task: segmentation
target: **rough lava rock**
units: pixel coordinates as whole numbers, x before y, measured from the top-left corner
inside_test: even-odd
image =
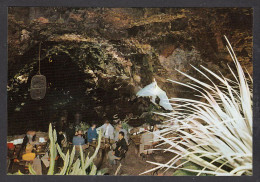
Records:
[[[220,70],[224,74],[228,71],[227,64],[232,66],[232,62],[225,47],[224,34],[228,37],[243,67],[247,68],[248,72],[252,75],[252,9],[244,8],[199,8],[195,9],[189,8],[184,9],[178,8],[77,8],[55,7],[10,7],[8,17],[8,95],[9,131],[15,130],[14,123],[38,120],[37,126],[44,127],[51,120],[57,120],[60,110],[68,109],[71,116],[77,111],[82,112],[84,121],[91,121],[96,120],[100,122],[104,116],[110,118],[117,114],[122,121],[131,113],[133,121],[143,122],[139,119],[143,112],[150,112],[157,107],[152,104],[147,100],[138,99],[134,96],[138,90],[151,83],[155,78],[161,88],[166,91],[169,97],[183,96],[184,94],[193,95],[192,91],[166,81],[170,79],[186,82],[186,78],[179,74],[176,69],[192,75],[196,74],[189,64],[196,66],[203,65],[214,71]],[[38,46],[42,41],[41,54],[41,73],[47,77],[48,87],[45,99],[37,102],[30,100],[28,88],[30,84],[31,77],[38,72]]]

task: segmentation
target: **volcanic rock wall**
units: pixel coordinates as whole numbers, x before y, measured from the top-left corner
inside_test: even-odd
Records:
[[[171,79],[185,82],[189,80],[176,71],[176,69],[195,76],[196,72],[189,64],[196,66],[203,65],[214,71],[220,71],[229,78],[227,63],[232,66],[232,62],[225,47],[224,35],[226,35],[232,44],[242,65],[252,76],[252,9],[246,9],[232,8],[228,9],[218,8],[189,8],[185,9],[179,8],[98,8],[10,7],[8,17],[8,62],[9,66],[8,85],[8,94],[9,130],[12,131],[13,123],[29,121],[39,123],[44,127],[51,120],[57,120],[61,110],[69,110],[73,113],[80,111],[85,121],[100,120],[105,116],[112,119],[117,114],[120,119],[138,118],[143,121],[149,119],[139,118],[144,113],[149,113],[156,108],[144,99],[136,99],[135,94],[139,89],[152,82],[154,77],[161,88],[166,91],[169,97],[192,95],[192,91],[171,83],[166,79]],[[38,72],[38,54],[41,41],[41,73],[47,77],[48,86],[46,98],[40,101],[32,101],[29,96],[30,78]]]

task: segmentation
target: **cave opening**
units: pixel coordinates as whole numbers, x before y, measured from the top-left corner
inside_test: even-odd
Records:
[[[46,76],[47,84],[46,94],[44,99],[40,100],[32,100],[29,95],[29,90],[31,78],[38,72],[38,64],[35,64],[34,68],[29,74],[28,80],[27,84],[20,86],[28,88],[23,88],[25,99],[17,99],[9,103],[9,122],[8,133],[13,134],[24,133],[24,130],[32,129],[36,130],[47,131],[49,122],[53,122],[59,120],[65,110],[68,114],[68,120],[73,121],[76,112],[82,112],[83,110],[87,110],[86,93],[85,95],[86,87],[85,81],[87,78],[87,76],[80,68],[69,56],[62,52],[49,56],[42,60],[41,61],[41,67],[40,71],[42,75]],[[22,102],[22,106],[17,110],[17,105],[20,105]],[[20,127],[25,125],[27,127]]]
[[[108,118],[112,122],[116,114],[116,119],[124,120],[126,118],[136,118],[146,112],[150,102],[146,100],[136,98],[134,88],[128,81],[117,76],[107,77],[102,77],[106,70],[95,70],[92,64],[96,61],[91,57],[82,62],[74,58],[77,57],[73,50],[68,54],[61,50],[43,57],[40,63],[40,71],[42,75],[46,76],[47,86],[45,98],[41,100],[35,100],[31,99],[29,91],[31,79],[39,70],[37,58],[32,58],[28,65],[33,65],[32,69],[26,68],[25,63],[20,69],[26,70],[22,73],[28,74],[28,78],[27,83],[22,84],[18,84],[19,93],[13,92],[9,94],[8,115],[8,135],[23,134],[28,130],[47,131],[50,122],[54,123],[59,121],[62,117],[66,117],[68,123],[72,123],[76,122],[75,114],[80,113],[80,120],[87,123],[95,122],[99,125],[103,123],[104,118]],[[132,119],[128,122],[133,126],[142,125],[143,119]],[[54,47],[52,42],[48,47],[46,42],[43,47],[46,52]],[[39,54],[34,49],[28,51],[35,55]],[[23,59],[28,61],[28,52]],[[13,69],[11,73],[16,73]],[[96,71],[93,74],[92,70]]]

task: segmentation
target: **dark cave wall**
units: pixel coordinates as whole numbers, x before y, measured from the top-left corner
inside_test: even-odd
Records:
[[[190,65],[198,66],[203,65],[214,71],[220,71],[229,78],[227,64],[232,66],[232,62],[225,47],[224,34],[228,37],[240,61],[241,65],[247,69],[251,75],[253,70],[252,59],[252,9],[226,8],[189,8],[185,9],[177,8],[127,8],[123,9],[113,8],[99,8],[29,7],[10,7],[8,17],[8,101],[9,121],[16,122],[27,112],[28,118],[33,112],[37,120],[37,112],[45,113],[42,120],[56,120],[51,117],[43,118],[49,115],[59,115],[56,110],[71,109],[72,113],[78,111],[82,112],[85,120],[101,119],[105,115],[110,118],[114,115],[119,113],[120,120],[127,117],[138,118],[144,112],[148,113],[153,109],[149,109],[149,101],[135,98],[135,93],[142,87],[152,82],[154,77],[161,88],[165,90],[170,97],[189,95],[194,95],[191,91],[170,83],[166,79],[172,79],[184,82],[189,81],[174,69],[199,77]],[[30,83],[30,79],[38,70],[38,45],[42,41],[41,60],[47,69],[56,70],[58,77],[68,80],[68,86],[55,84],[51,86],[52,81],[48,81],[47,95],[62,95],[63,101],[50,99],[45,101],[31,103],[28,90]],[[73,80],[66,73],[70,73],[72,78],[76,74],[80,75],[76,85],[72,84]],[[62,65],[67,63],[71,69],[66,69]],[[19,105],[20,111],[14,111]],[[31,111],[30,107],[38,105]],[[55,66],[51,66],[55,63],[62,66]],[[71,93],[65,96],[68,91]]]

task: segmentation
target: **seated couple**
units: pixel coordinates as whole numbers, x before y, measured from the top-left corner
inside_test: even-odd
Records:
[[[92,123],[91,127],[88,129],[87,134],[87,142],[90,143],[94,140],[97,140],[98,136],[96,128],[96,124],[94,123]],[[75,145],[84,145],[86,144],[85,139],[83,136],[84,134],[82,130],[78,130],[75,134],[75,135],[72,140],[72,144]]]
[[[128,147],[126,141],[124,137],[124,132],[122,131],[120,131],[118,137],[118,141],[116,142],[116,146],[114,151],[109,151],[108,154],[109,163],[112,165],[113,164],[115,164],[115,160],[120,160],[125,157],[125,154],[128,149]]]

